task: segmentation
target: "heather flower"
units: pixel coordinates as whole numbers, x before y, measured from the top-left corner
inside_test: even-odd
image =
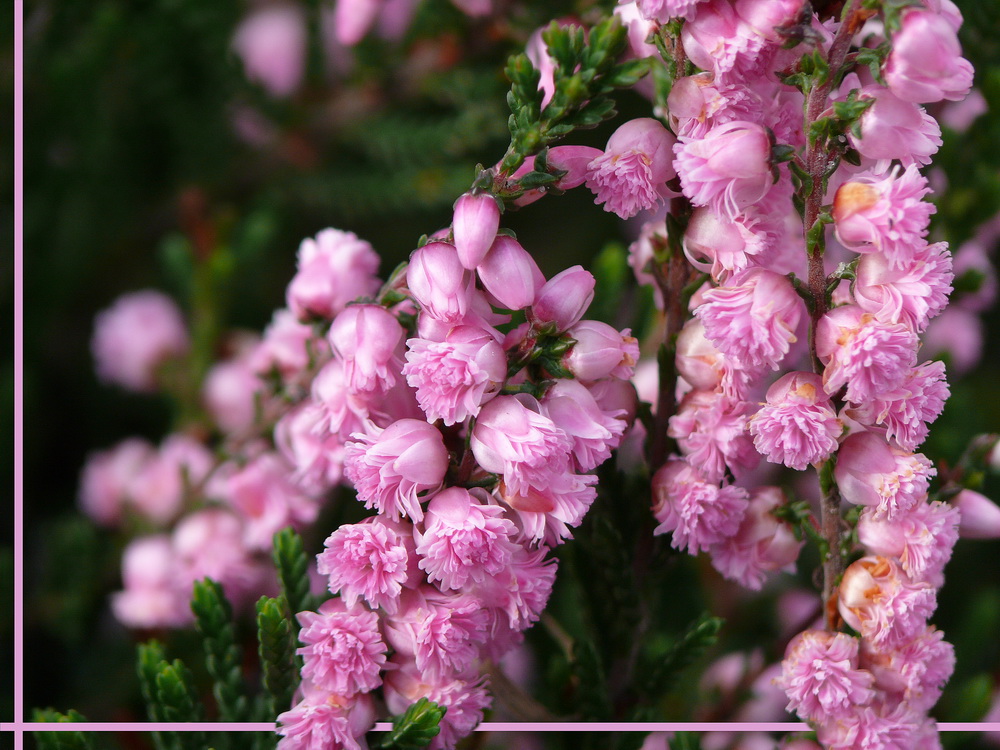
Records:
[[[600,408],[588,389],[580,383],[569,379],[559,379],[548,389],[542,402],[544,413],[574,442],[571,449],[577,471],[586,472],[597,467],[607,459],[620,440],[626,426],[624,421],[609,416]]]
[[[303,697],[297,704],[277,717],[278,726],[277,733],[282,736],[277,745],[279,750],[329,750],[334,747],[340,750],[368,750],[365,734],[373,727],[375,715],[374,706],[370,697],[365,694],[354,695],[349,697],[330,694],[305,682]]]
[[[805,0],[773,0],[763,3],[758,0],[736,0],[734,6],[737,16],[758,35],[775,44],[783,44],[786,40],[777,32],[778,28],[791,26],[800,19],[805,5]]]
[[[386,4],[386,0],[337,0],[334,12],[334,21],[333,25],[338,42],[345,46],[354,46],[362,39],[376,21],[382,8]]]
[[[464,268],[471,270],[476,268],[482,261],[493,242],[499,228],[500,210],[496,200],[489,193],[465,193],[455,203],[452,227],[456,252]]]
[[[862,645],[861,662],[874,676],[876,688],[907,703],[914,712],[926,712],[936,703],[955,666],[954,647],[943,639],[945,635],[930,625],[925,630],[898,650],[883,652],[874,651]]]
[[[860,116],[860,138],[849,129],[848,138],[861,155],[877,161],[881,165],[898,159],[904,167],[914,163],[926,166],[942,144],[940,128],[934,119],[916,104],[899,99],[889,90],[876,85],[862,88],[860,99],[874,99],[875,103]]]
[[[930,462],[921,454],[913,454],[888,445],[883,437],[873,433],[861,432],[849,436],[841,445],[834,474],[842,498],[853,504],[871,507],[873,519],[885,518],[891,519],[913,508],[927,497],[929,479],[937,473]]]
[[[735,370],[731,361],[724,356],[713,342],[706,337],[704,323],[695,316],[686,322],[677,338],[675,365],[681,377],[695,389],[709,391],[721,388],[727,395],[739,398],[744,393],[747,379],[743,371]]]
[[[167,296],[155,290],[144,290],[120,296],[111,307],[99,313],[95,319],[91,349],[99,378],[106,383],[119,385],[129,390],[140,392],[154,391],[157,385],[157,369],[167,361],[180,357],[187,352],[190,343],[182,315],[176,304]]]
[[[482,404],[490,400],[499,390],[507,376],[507,361],[504,351],[489,332],[469,326],[460,326],[452,329],[443,342],[437,342],[414,338],[407,341],[406,363],[402,369],[409,385],[415,389],[417,401],[431,423],[441,418],[446,425],[456,424],[478,414]]]
[[[344,444],[336,434],[328,432],[329,414],[324,405],[310,400],[306,400],[283,416],[275,426],[274,435],[275,444],[280,453],[293,468],[292,479],[297,485],[310,494],[320,495],[342,481]]]
[[[670,459],[653,477],[653,513],[659,524],[654,531],[655,536],[672,531],[671,545],[677,549],[683,549],[692,555],[720,543],[736,534],[748,505],[747,490],[731,485],[721,487],[714,483],[707,482],[701,474],[685,460]]]
[[[388,390],[395,382],[402,363],[402,344],[405,331],[395,316],[380,305],[368,304],[351,305],[338,315],[330,326],[328,337],[333,350],[343,362],[350,390],[356,392]]]
[[[795,334],[803,309],[803,303],[786,277],[762,268],[751,268],[734,275],[726,285],[711,289],[703,295],[703,302],[694,313],[704,324],[706,336],[726,355],[735,360],[739,367],[746,370],[777,369],[796,339]]]
[[[386,660],[386,648],[379,631],[379,619],[378,614],[358,607],[348,609],[340,599],[330,599],[321,605],[317,613],[307,611],[298,613],[297,618],[301,626],[298,637],[303,646],[296,651],[303,659],[302,676],[318,687],[340,695],[351,695],[372,690],[381,684],[380,671]]]
[[[486,578],[482,584],[476,587],[475,592],[485,607],[498,609],[506,614],[509,627],[516,631],[524,630],[538,620],[548,601],[554,583],[558,561],[554,558],[546,558],[548,550],[544,545],[531,550],[518,546],[512,556],[511,563],[504,572],[496,576]]]
[[[121,565],[124,590],[112,595],[111,608],[116,618],[127,627],[139,628],[178,627],[188,624],[193,618],[185,596],[178,588],[174,579],[175,559],[169,537],[162,534],[132,539],[123,551]]]
[[[883,703],[875,702],[871,705],[857,708],[817,727],[817,737],[823,747],[829,750],[854,750],[871,748],[881,750],[913,750],[917,748],[934,750],[936,746],[920,739],[926,730],[923,726],[924,717],[912,712],[903,704],[891,710]]]
[[[380,607],[390,614],[395,614],[403,587],[414,585],[419,575],[416,565],[415,545],[410,529],[402,524],[389,521],[380,515],[355,524],[342,525],[328,537],[324,544],[324,551],[317,556],[317,567],[320,574],[328,576],[328,586],[331,593],[338,594],[352,610],[360,597],[374,609]]]
[[[885,63],[884,76],[889,88],[896,96],[905,101],[921,103],[937,102],[943,99],[958,101],[964,98],[971,89],[974,71],[969,61],[962,57],[956,28],[945,18],[937,13],[921,8],[907,8],[901,15],[900,29],[892,35],[892,49]]]
[[[120,521],[123,508],[129,496],[130,488],[146,464],[155,458],[154,446],[139,438],[129,438],[110,449],[89,455],[80,479],[79,500],[80,507],[88,516],[101,525],[112,526]]]
[[[317,358],[328,353],[328,345],[323,339],[315,337],[312,327],[299,321],[293,312],[283,307],[275,312],[271,322],[265,330],[261,341],[250,355],[249,364],[252,370],[259,375],[267,376],[275,372],[287,383],[293,381]]]
[[[575,343],[563,358],[563,363],[578,380],[593,382],[610,376],[626,379],[631,376],[639,357],[638,341],[630,335],[630,328],[620,331],[602,322],[583,319],[568,330],[567,334]]]
[[[289,4],[276,4],[262,7],[243,19],[237,28],[232,44],[234,49],[241,59],[248,79],[258,83],[275,97],[287,97],[298,87],[304,72],[307,33],[304,10],[298,6]]]
[[[538,292],[546,282],[533,257],[512,237],[498,234],[482,261],[477,268],[477,274],[483,286],[490,296],[498,302],[500,307],[511,310],[518,310],[532,306]]]
[[[425,422],[412,419],[401,419],[383,430],[376,427],[371,435],[355,434],[355,440],[346,445],[345,473],[357,489],[358,499],[365,503],[366,508],[374,507],[394,520],[404,515],[417,522],[424,518],[421,503],[424,494],[440,487],[448,467],[448,454],[439,431]]]
[[[565,331],[580,320],[593,299],[596,281],[591,273],[577,265],[564,270],[547,281],[540,290],[528,313],[529,320],[536,325],[546,327],[554,327],[556,332]]]
[[[575,475],[568,468],[549,476],[545,485],[537,487],[533,486],[518,490],[513,490],[502,482],[497,492],[501,500],[514,511],[513,518],[520,528],[519,540],[525,539],[531,542],[541,541],[548,546],[555,546],[571,536],[570,528],[578,526],[595,498],[597,477],[589,474]]]
[[[766,40],[738,16],[732,4],[726,0],[710,0],[697,6],[695,14],[681,29],[681,40],[685,52],[692,62],[701,69],[713,72],[721,82],[751,80],[765,69],[772,56]]]
[[[857,527],[858,539],[871,554],[897,558],[903,569],[912,580],[926,581],[939,588],[944,582],[943,570],[950,557],[960,533],[959,520],[962,515],[957,507],[939,501],[920,503],[911,510],[892,519],[877,517],[873,511],[867,510],[861,514]]]
[[[201,443],[187,435],[173,434],[166,438],[155,455],[144,462],[130,486],[130,498],[132,507],[142,515],[161,525],[176,517],[182,508],[186,493],[200,485],[212,469],[214,462],[211,452]]]
[[[209,370],[202,385],[202,401],[215,422],[221,430],[227,433],[239,433],[251,427],[257,416],[258,406],[263,395],[264,384],[251,368],[247,357],[239,357],[218,363]]]
[[[740,84],[724,84],[718,81],[712,73],[704,72],[680,78],[672,85],[667,101],[668,121],[676,135],[692,138],[702,138],[714,127],[734,120],[752,121],[758,117],[763,104],[759,95],[749,88]]]
[[[883,392],[860,404],[853,405],[847,411],[848,416],[865,425],[885,431],[887,439],[893,439],[901,448],[911,451],[916,450],[928,434],[928,425],[939,416],[949,395],[949,389],[945,379],[945,367],[943,362],[934,361],[924,363],[910,370],[899,385],[888,392]]]
[[[750,419],[749,427],[756,449],[770,461],[800,470],[826,459],[837,449],[842,426],[833,409],[820,377],[811,373],[791,372],[779,379],[767,391],[765,405]]]
[[[905,324],[920,332],[926,330],[929,320],[943,311],[947,304],[953,281],[952,260],[947,243],[941,242],[925,246],[913,252],[909,260],[894,268],[883,254],[866,254],[862,256],[857,268],[853,292],[856,304],[863,310],[872,314],[880,321]]]
[[[694,210],[684,234],[683,247],[686,257],[698,269],[711,274],[714,280],[722,281],[735,272],[742,271],[763,257],[772,244],[776,234],[772,222],[752,221],[752,212],[749,208],[733,221],[719,216],[711,208],[703,207]]]
[[[844,572],[839,588],[839,612],[849,626],[860,632],[862,636],[875,650],[882,651],[900,647],[922,631],[937,605],[935,588],[927,582],[910,579],[894,559],[878,556],[869,556],[852,563]]]
[[[517,532],[514,524],[504,516],[504,510],[499,505],[485,505],[463,488],[453,487],[438,493],[429,503],[423,525],[423,531],[415,528],[416,554],[420,557],[419,567],[426,572],[430,583],[438,581],[443,589],[462,589],[470,579],[480,584],[488,576],[496,576],[508,566],[516,545],[509,540]]]
[[[669,420],[668,435],[678,441],[678,447],[692,465],[697,466],[706,480],[710,482],[721,482],[725,477],[727,468],[738,478],[758,465],[760,456],[754,448],[751,438],[747,431],[749,405],[730,398],[718,391],[704,391],[694,390],[687,394],[681,402],[676,412]]]
[[[636,0],[636,5],[641,16],[646,19],[664,23],[675,18],[690,18],[695,8],[702,0]]]
[[[973,539],[995,539],[1000,538],[1000,507],[990,499],[979,493],[972,490],[963,489],[952,501],[961,514],[961,522],[959,528],[960,535],[964,538]]]
[[[587,186],[596,196],[596,204],[603,204],[606,211],[616,213],[621,219],[628,219],[640,212],[655,207],[666,193],[665,183],[676,175],[672,162],[672,150],[675,140],[672,134],[654,118],[636,118],[621,125],[608,140],[605,152],[588,164]]]
[[[360,297],[375,295],[380,283],[376,275],[379,264],[379,257],[368,242],[360,239],[353,233],[329,228],[321,231],[313,238],[303,240],[298,251],[298,269],[287,290],[287,306],[303,321],[316,317],[330,319],[345,309],[350,302]]]
[[[407,286],[423,312],[445,323],[455,324],[461,321],[471,307],[472,275],[462,264],[454,247],[444,242],[430,242],[412,253],[406,273]]]
[[[532,488],[543,488],[549,485],[557,475],[567,472],[573,440],[549,418],[540,413],[537,403],[527,399],[530,408],[515,396],[499,396],[482,408],[472,433],[470,447],[479,465],[487,471],[502,475],[507,490],[514,495],[525,494]]]
[[[911,265],[914,253],[924,246],[930,217],[936,210],[932,203],[922,200],[930,191],[926,178],[921,175],[914,164],[910,164],[900,175],[898,168],[886,176],[864,173],[841,185],[834,196],[833,213],[837,237],[845,246],[860,253],[879,252],[885,256],[891,269]]]
[[[858,306],[844,305],[827,312],[817,325],[815,346],[818,357],[826,365],[823,376],[824,388],[832,394],[846,384],[845,400],[855,404],[863,403],[899,388],[906,379],[916,363],[917,336],[913,330],[904,324],[881,322]]]
[[[745,121],[732,121],[715,127],[702,138],[681,137],[674,147],[676,158],[674,163],[682,184],[683,192],[696,206],[710,206],[719,215],[732,220],[749,205],[763,198],[771,187],[772,177],[770,158],[771,146],[767,133],[761,125]]]
[[[788,645],[782,665],[782,672],[776,683],[785,690],[789,700],[787,710],[796,712],[803,718],[823,724],[848,717],[874,698],[873,675],[867,670],[859,669],[859,645],[857,640],[849,635],[808,629],[794,638]]]

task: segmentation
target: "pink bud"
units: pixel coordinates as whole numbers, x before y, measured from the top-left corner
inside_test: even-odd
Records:
[[[591,273],[577,265],[563,271],[550,279],[541,289],[529,312],[529,320],[538,325],[554,324],[557,331],[564,331],[580,320],[593,299],[596,281]]]
[[[502,234],[497,236],[477,269],[478,277],[491,296],[505,309],[517,310],[529,307],[534,301],[537,293],[545,283],[545,278],[531,255],[513,238]]]
[[[953,504],[958,507],[961,512],[959,531],[961,537],[972,539],[1000,539],[1000,507],[983,495],[972,490],[964,489],[952,500]]]
[[[583,184],[587,178],[587,168],[590,163],[601,155],[602,151],[596,148],[585,146],[568,145],[553,147],[549,149],[547,162],[551,168],[566,172],[555,184],[560,190],[569,190]]]
[[[464,268],[471,270],[476,268],[482,261],[496,236],[499,227],[500,213],[497,201],[489,193],[466,193],[459,198],[454,207],[453,228],[454,240],[459,259]]]
[[[404,330],[394,315],[379,305],[369,304],[351,305],[336,317],[329,330],[328,337],[334,350],[343,361],[350,388],[354,391],[386,391],[395,383],[402,363],[402,346]]]
[[[595,381],[612,375],[621,378],[629,378],[639,356],[637,340],[630,335],[629,329],[620,332],[609,325],[598,321],[584,320],[571,327],[566,333],[576,342],[564,358],[564,363],[574,376],[585,381]]]
[[[406,276],[408,288],[424,312],[439,320],[450,323],[457,323],[464,317],[471,304],[472,276],[463,266],[453,246],[442,242],[432,242],[415,251],[411,256]]]
[[[963,99],[972,87],[973,67],[961,54],[961,48],[955,28],[942,15],[920,8],[909,8],[903,12],[900,30],[893,35],[891,52],[886,62],[884,74],[890,89],[896,96],[905,101],[920,103],[936,102],[945,99],[955,101]]]

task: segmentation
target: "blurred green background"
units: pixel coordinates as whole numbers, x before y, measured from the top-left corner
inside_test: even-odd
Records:
[[[497,162],[507,144],[504,61],[538,25],[554,17],[592,14],[614,3],[560,0],[505,3],[497,19],[470,20],[445,0],[425,0],[404,40],[368,40],[353,51],[353,65],[331,73],[316,0],[304,3],[310,31],[305,80],[291,97],[276,99],[248,80],[230,42],[249,5],[221,0],[98,0],[25,3],[24,477],[26,602],[25,705],[77,709],[93,720],[142,720],[133,662],[135,637],[115,623],[107,610],[106,595],[120,586],[118,564],[122,540],[89,524],[75,509],[77,482],[86,455],[136,433],[156,441],[170,428],[170,404],[160,397],[133,395],[97,384],[89,349],[93,317],[122,293],[147,286],[165,290],[184,304],[189,293],[190,261],[186,245],[224,244],[231,267],[220,299],[226,325],[259,331],[282,302],[300,240],[328,226],[354,231],[382,253],[384,274],[407,256],[419,236],[449,224],[452,201],[471,184],[475,165]],[[935,622],[957,646],[959,666],[938,713],[949,720],[980,719],[1000,675],[1000,542],[959,542]],[[962,135],[949,131],[937,160],[950,186],[935,218],[935,234],[957,247],[1000,207],[1000,118],[987,114]],[[620,222],[594,205],[589,193],[577,191],[505,216],[548,275],[575,263],[588,264],[608,241],[630,239]],[[954,461],[974,434],[1000,429],[1000,319],[994,311],[986,317],[988,335],[980,367],[952,385],[953,396],[924,451]],[[977,68],[977,82],[993,112],[1000,112],[1000,4],[963,0],[965,53]],[[722,650],[749,647],[774,635],[773,596],[733,609]],[[12,348],[6,344],[1,378],[4,424],[12,424],[13,382]],[[12,221],[12,163],[3,159],[3,221]],[[11,532],[5,529],[0,563],[5,587],[12,578]],[[624,93],[618,107],[624,115],[648,114],[648,102]],[[614,123],[574,141],[602,146]],[[2,85],[13,90],[12,45],[2,71]],[[560,591],[552,606],[569,610],[573,593]],[[12,695],[5,689],[0,709],[4,718],[12,716]],[[4,252],[0,274],[12,278],[12,252]],[[173,641],[179,654],[194,646],[183,633]],[[1,634],[9,645],[12,625],[8,609]],[[683,581],[696,577],[695,562],[687,561]],[[1000,483],[993,479],[986,492],[1000,499]],[[13,307],[9,283],[3,290],[5,310]],[[0,123],[11,140],[11,116]]]

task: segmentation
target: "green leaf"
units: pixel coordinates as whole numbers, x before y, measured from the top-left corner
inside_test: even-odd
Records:
[[[156,679],[157,702],[165,722],[196,722],[203,721],[203,714],[194,687],[192,674],[178,658],[172,664],[162,663]],[[181,750],[202,750],[207,747],[204,732],[179,732],[173,733],[177,747]]]
[[[94,743],[90,733],[61,731],[57,732],[33,731],[33,735],[39,750],[93,750]],[[35,709],[32,714],[32,721],[36,722],[57,723],[71,723],[86,722],[86,717],[71,708],[65,715],[52,708],[45,709]]]
[[[701,750],[700,737],[698,734],[690,732],[677,732],[670,741],[669,746],[670,750]]]
[[[649,654],[643,663],[649,665],[641,681],[641,687],[646,694],[654,697],[663,695],[673,689],[673,685],[679,673],[703,655],[718,639],[719,633],[724,622],[723,618],[712,616],[704,612],[699,618],[692,622],[682,637],[669,647],[666,652],[658,655]]]
[[[393,729],[377,747],[383,750],[407,750],[424,747],[440,733],[440,722],[447,709],[423,697],[408,707],[404,714],[393,718]]]
[[[274,538],[273,556],[278,573],[284,599],[289,608],[288,614],[293,620],[293,627],[297,638],[298,628],[294,623],[294,616],[299,612],[313,610],[316,605],[310,592],[310,583],[308,574],[309,558],[305,551],[301,536],[293,529],[289,527],[278,532]]]
[[[249,720],[249,704],[244,692],[242,669],[242,653],[236,642],[235,629],[232,620],[232,609],[220,585],[210,578],[195,582],[191,607],[195,615],[197,629],[202,636],[206,659],[206,668],[213,681],[213,693],[219,709],[219,720],[236,722]]]
[[[574,642],[572,672],[576,685],[574,704],[581,718],[585,720],[609,720],[612,716],[612,708],[605,671],[595,645],[589,640],[579,638]]]
[[[257,616],[259,650],[262,672],[262,682],[268,698],[267,710],[270,715],[262,720],[270,720],[291,707],[294,692],[298,684],[299,674],[295,660],[296,645],[291,630],[291,625],[285,614],[287,605],[280,599],[261,597],[256,606]]]

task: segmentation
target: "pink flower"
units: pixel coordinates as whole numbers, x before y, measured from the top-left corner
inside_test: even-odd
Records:
[[[890,89],[896,96],[905,101],[922,103],[939,101],[943,99],[958,101],[964,98],[971,89],[974,71],[969,61],[962,57],[957,31],[949,21],[935,12],[919,8],[908,8],[901,14],[901,29],[892,35],[892,50],[885,64],[884,75]]]
[[[704,0],[635,0],[639,13],[643,18],[656,21],[662,24],[674,18],[689,18],[698,4]]]
[[[179,627],[190,623],[193,619],[188,600],[179,589],[175,580],[176,562],[169,538],[165,534],[132,539],[122,554],[122,575],[124,590],[113,594],[111,602],[112,611],[117,619],[127,627],[139,628]]]
[[[933,735],[933,739],[926,735],[927,730],[923,725],[925,718],[911,711],[905,704],[891,709],[883,702],[875,701],[872,705],[856,708],[833,721],[822,724],[817,728],[817,737],[823,747],[829,750],[854,750],[871,748],[881,750],[913,750],[917,748],[932,750],[940,747],[933,724],[929,730]]]
[[[303,697],[295,706],[277,716],[278,727],[277,732],[283,737],[278,743],[279,750],[328,750],[333,747],[342,750],[367,750],[368,745],[364,737],[374,724],[375,712],[371,697],[365,694],[347,697],[332,695],[306,682]]]
[[[601,321],[583,320],[568,329],[567,334],[575,342],[563,359],[563,363],[577,379],[585,381],[595,381],[610,376],[626,379],[630,378],[639,357],[638,341],[630,333],[629,329],[619,331]]]
[[[548,601],[556,575],[557,559],[545,557],[549,550],[544,546],[529,550],[519,546],[513,554],[510,566],[500,575],[489,577],[474,591],[486,607],[498,609],[506,613],[509,627],[517,631],[524,630],[538,620]]]
[[[483,260],[477,268],[477,274],[489,296],[498,302],[500,307],[511,310],[523,309],[532,305],[538,292],[545,283],[545,279],[532,256],[511,236],[497,235]]]
[[[846,438],[840,448],[834,473],[842,498],[853,504],[871,507],[873,519],[885,518],[891,519],[912,509],[927,498],[929,479],[938,472],[923,454],[913,454],[888,445],[882,436],[868,432],[860,432]]]
[[[1000,538],[1000,507],[990,499],[979,493],[972,490],[963,489],[952,501],[961,514],[960,534],[963,538],[976,539],[995,539]]]
[[[767,404],[750,419],[749,427],[756,449],[772,463],[778,463],[802,471],[809,465],[825,460],[837,449],[842,426],[833,409],[820,377],[811,373],[793,372],[782,377],[769,388],[766,395]]]
[[[927,436],[929,424],[939,416],[949,395],[949,389],[945,379],[945,367],[943,362],[934,361],[924,363],[910,370],[899,385],[887,393],[880,393],[864,403],[853,405],[847,411],[848,416],[863,424],[885,431],[887,439],[894,439],[899,446],[906,450],[915,450]]]
[[[545,488],[557,475],[568,471],[572,439],[549,418],[540,413],[536,402],[528,401],[530,408],[515,396],[500,396],[490,401],[481,411],[472,433],[470,445],[478,464],[487,471],[502,475],[509,492],[522,495],[532,488]]]
[[[621,219],[628,219],[640,212],[655,207],[667,192],[665,183],[676,175],[672,162],[672,151],[675,141],[673,135],[654,118],[636,118],[621,125],[608,140],[604,154],[594,159],[588,166],[587,186],[596,196],[596,204],[603,204],[606,211],[616,213]]]
[[[736,361],[741,369],[754,371],[769,368],[776,370],[796,339],[795,334],[804,306],[788,279],[777,273],[761,268],[751,268],[734,275],[726,285],[711,289],[703,295],[704,302],[694,311],[705,327],[705,334],[722,352]]]
[[[351,305],[337,316],[330,327],[328,337],[334,351],[344,363],[344,369],[351,391],[386,391],[394,384],[402,363],[402,344],[405,332],[396,317],[380,305],[368,304]]]
[[[794,569],[794,564],[805,541],[798,541],[789,523],[780,520],[771,512],[788,502],[780,488],[763,486],[751,491],[748,507],[739,528],[734,536],[709,549],[713,566],[727,578],[753,590],[760,590],[768,572]]]
[[[902,323],[883,323],[857,306],[845,305],[832,309],[820,319],[816,331],[816,353],[825,365],[823,383],[827,392],[834,393],[846,384],[845,400],[855,404],[863,403],[899,388],[907,378],[916,363],[917,335],[912,329]]]
[[[732,361],[726,358],[706,336],[703,322],[695,316],[687,321],[677,338],[675,364],[679,373],[687,383],[699,390],[710,391],[720,387],[728,396],[739,398],[745,393],[748,379],[745,372],[735,369]]]
[[[912,710],[922,712],[929,710],[937,701],[955,666],[954,647],[943,639],[944,634],[929,625],[925,630],[897,651],[879,652],[862,647],[861,664],[874,675],[876,688],[905,701]]]
[[[947,358],[949,367],[953,373],[960,376],[969,372],[979,364],[984,352],[986,332],[982,317],[966,307],[967,297],[963,296],[961,307],[952,304],[930,323],[923,338],[923,346],[921,352],[925,357],[936,359]]]
[[[726,280],[732,273],[744,270],[764,257],[777,238],[773,214],[769,216],[769,221],[757,221],[753,215],[755,207],[750,207],[733,221],[719,216],[710,207],[695,208],[684,234],[683,248],[686,256],[695,267],[712,275],[715,280]]]
[[[335,9],[334,24],[337,39],[343,46],[354,46],[363,38],[375,22],[386,0],[337,0]]]
[[[376,428],[372,435],[354,434],[355,440],[346,445],[345,473],[356,487],[359,499],[369,508],[374,507],[394,520],[404,515],[417,522],[424,518],[421,503],[423,495],[440,487],[448,467],[448,454],[440,432],[425,422],[412,419],[401,419],[383,430]]]
[[[926,179],[918,171],[914,164],[910,164],[900,176],[898,168],[884,177],[866,172],[843,184],[835,194],[833,212],[837,237],[845,246],[861,253],[877,251],[886,256],[890,269],[911,265],[915,253],[924,246],[930,217],[936,210],[932,203],[922,200],[930,191]]]
[[[722,482],[728,469],[738,478],[757,466],[760,458],[747,431],[750,405],[730,398],[718,391],[704,391],[694,390],[687,394],[680,404],[677,411],[669,420],[668,435],[678,441],[678,447],[692,465],[697,466],[706,480],[710,482]]]
[[[414,585],[420,576],[416,566],[415,546],[410,528],[402,523],[394,523],[381,516],[375,516],[356,524],[344,524],[332,533],[324,543],[324,551],[317,556],[318,573],[329,576],[329,589],[334,595],[338,593],[349,608],[353,608],[358,599],[362,598],[373,608],[381,608],[390,614],[396,613],[402,588]]]
[[[462,320],[470,308],[473,276],[462,264],[454,247],[443,242],[430,242],[412,253],[406,273],[407,286],[423,312],[446,323],[456,324]]]
[[[140,514],[161,525],[173,519],[181,510],[187,493],[197,487],[207,477],[213,466],[214,460],[209,450],[201,443],[187,435],[173,434],[166,438],[155,455],[143,464],[131,485],[130,497],[133,506]]]
[[[294,380],[318,357],[328,354],[329,348],[324,340],[315,336],[311,326],[301,323],[290,310],[283,308],[275,312],[271,322],[265,330],[263,339],[250,356],[249,363],[253,371],[259,375],[266,376],[276,373],[287,383]]]
[[[307,38],[307,33],[304,10],[298,6],[287,3],[262,7],[246,17],[237,28],[233,41],[233,47],[242,60],[247,77],[263,86],[274,97],[287,97],[298,87],[304,72]]]
[[[926,329],[930,319],[942,312],[947,304],[953,281],[952,260],[947,243],[939,242],[924,247],[914,252],[909,260],[894,269],[884,255],[878,254],[863,254],[857,269],[857,278],[853,288],[856,305],[883,322],[903,323],[920,332]]]
[[[514,511],[514,518],[520,529],[520,538],[533,542],[541,541],[548,546],[555,546],[571,536],[570,528],[579,525],[596,496],[597,477],[589,474],[574,474],[568,468],[549,476],[545,484],[514,491],[502,482],[498,490],[499,498]]]
[[[742,84],[725,85],[716,80],[712,73],[704,72],[679,78],[673,85],[667,99],[668,121],[676,135],[692,138],[702,138],[714,127],[734,120],[751,121],[759,117],[763,106],[761,99],[753,90]]]
[[[457,201],[454,207],[453,230],[455,247],[458,257],[464,268],[473,270],[480,264],[493,243],[499,227],[500,210],[495,198],[487,193],[465,193]]]
[[[140,438],[129,438],[108,450],[89,455],[80,479],[79,502],[81,509],[97,523],[107,526],[114,526],[119,522],[132,485],[146,464],[154,459],[155,454],[153,446]]]
[[[380,259],[368,242],[360,239],[353,233],[329,228],[321,231],[314,237],[303,240],[298,251],[298,270],[287,289],[287,305],[303,322],[315,317],[331,319],[339,313],[352,301],[360,297],[374,295],[379,289],[378,268]]]
[[[442,589],[462,589],[470,579],[480,584],[488,576],[496,576],[508,566],[516,546],[509,539],[517,532],[514,524],[504,516],[501,506],[482,504],[465,489],[453,486],[437,494],[430,502],[424,519],[423,530],[415,529],[416,554],[420,556],[419,567],[426,572],[429,582],[439,581]]]
[[[912,581],[893,559],[879,556],[864,557],[851,564],[844,573],[839,588],[839,612],[847,624],[861,633],[862,637],[877,651],[899,648],[925,629],[927,619],[933,614],[937,605],[935,588],[925,581]]]
[[[577,265],[564,270],[547,281],[540,290],[528,313],[528,318],[533,324],[543,327],[554,327],[555,332],[562,332],[576,324],[583,316],[593,299],[596,280],[590,272]]]
[[[888,90],[876,85],[871,85],[862,89],[861,99],[875,99],[875,103],[862,114],[860,120],[860,138],[848,131],[848,138],[854,147],[864,156],[886,164],[892,160],[899,160],[905,167],[913,163],[926,165],[942,144],[940,128],[934,119],[916,104],[901,100]]]
[[[467,670],[479,656],[479,648],[488,637],[487,627],[489,616],[478,599],[468,594],[444,594],[431,586],[404,592],[399,612],[385,621],[386,639],[397,653],[413,658],[424,682],[444,681]]]
[[[757,0],[736,0],[734,7],[737,14],[744,23],[751,27],[756,34],[775,44],[783,44],[786,40],[777,32],[778,28],[790,26],[798,21],[804,9],[805,0],[779,0],[775,2],[762,3]]]
[[[97,315],[91,345],[98,375],[102,382],[119,385],[129,390],[141,392],[154,391],[157,385],[157,369],[169,360],[181,357],[189,350],[189,338],[180,310],[170,298],[158,291],[145,290],[120,296],[112,306]]]
[[[748,505],[747,490],[732,485],[720,487],[716,484],[707,482],[700,473],[685,460],[671,459],[657,471],[652,480],[653,494],[653,513],[659,524],[654,531],[655,536],[672,531],[672,546],[677,549],[685,549],[692,555],[722,542],[736,534]]]
[[[573,441],[572,452],[577,470],[583,472],[591,471],[607,459],[620,440],[626,426],[624,421],[605,414],[590,391],[581,383],[568,379],[558,379],[547,391],[542,402],[545,414]]]
[[[220,429],[228,433],[240,433],[251,427],[257,415],[258,402],[263,396],[264,384],[251,368],[247,357],[243,356],[218,363],[209,370],[202,385],[202,399],[206,408]]]
[[[301,612],[296,615],[301,627],[298,637],[303,646],[295,652],[303,657],[302,676],[318,687],[343,696],[353,695],[360,692],[369,692],[381,684],[380,671],[386,660],[386,648],[379,631],[379,619],[378,614],[359,607],[347,608],[342,600],[334,598],[321,605],[318,612]]]
[[[702,138],[681,137],[674,147],[676,158],[674,163],[682,184],[684,194],[697,206],[710,206],[720,216],[733,220],[749,205],[763,198],[771,187],[772,177],[770,158],[771,145],[767,133],[761,125],[745,121],[733,121],[715,127]]]
[[[437,342],[416,338],[407,340],[406,364],[401,369],[408,383],[416,392],[417,401],[431,423],[441,418],[446,426],[462,422],[469,417],[478,415],[481,405],[494,397],[506,379],[507,361],[504,351],[489,332],[469,326],[459,326],[451,329],[444,341]]]
[[[319,495],[327,491],[341,481],[343,468],[343,444],[336,434],[331,434],[327,429],[329,418],[327,411],[323,405],[314,401],[306,400],[283,416],[275,426],[274,437],[276,447],[293,468],[292,480],[309,494]]]
[[[873,676],[868,670],[859,669],[859,645],[857,640],[845,634],[813,630],[807,630],[794,638],[787,647],[778,684],[784,689],[789,699],[787,710],[796,712],[800,717],[823,724],[849,716],[872,700],[876,693],[872,690]]]
[[[717,78],[724,83],[742,80],[752,80],[765,70],[773,55],[773,51],[768,45],[767,40],[739,17],[731,3],[726,0],[710,0],[699,5],[694,16],[682,27],[681,40],[685,51],[693,63],[701,69],[713,72]]]
[[[862,513],[857,526],[858,539],[871,554],[897,558],[903,569],[911,579],[925,581],[939,588],[944,582],[943,569],[950,558],[960,532],[959,527],[960,510],[954,506],[937,501],[920,503],[911,510],[892,519],[880,518],[870,509]]]

